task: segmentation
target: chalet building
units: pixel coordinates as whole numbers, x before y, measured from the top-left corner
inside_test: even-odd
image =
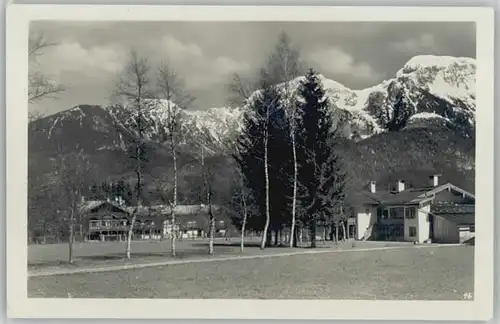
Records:
[[[113,240],[124,241],[127,237],[133,213],[136,212],[136,218],[133,230],[133,239],[137,240],[144,239],[159,239],[171,237],[172,233],[176,233],[178,238],[193,238],[207,236],[209,224],[207,207],[197,205],[181,205],[176,207],[176,222],[172,225],[171,218],[171,208],[167,206],[161,205],[146,207],[141,207],[136,211],[134,206],[124,207],[120,200],[112,201],[109,200],[105,201],[84,201],[80,210],[84,220],[89,223],[86,235],[87,240],[95,240],[106,241]],[[216,224],[216,235],[224,235],[230,226],[229,221],[221,217],[217,217]],[[212,206],[215,213],[220,209],[216,206]]]
[[[397,182],[391,190],[377,190],[376,182],[370,182],[367,190],[350,194],[346,198],[346,203],[351,207],[352,213],[349,224],[349,231],[357,240],[390,240],[415,242],[462,243],[474,237],[475,233],[475,196],[468,192],[450,183],[439,185],[439,175],[432,175],[429,180],[429,185],[422,188],[407,188],[403,180]]]

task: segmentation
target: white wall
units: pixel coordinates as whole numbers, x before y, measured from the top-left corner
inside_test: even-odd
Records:
[[[422,243],[423,242],[428,239],[429,239],[430,232],[429,223],[430,225],[429,219],[431,218],[427,215],[430,213],[430,204],[428,204],[428,205],[420,207],[420,208],[417,215],[418,223],[417,232],[418,242]]]
[[[376,208],[372,207],[365,207],[361,206],[356,208],[356,239],[360,240],[363,238],[367,229],[376,222]]]
[[[459,231],[459,243],[463,243],[463,242],[467,241],[472,238],[475,237],[475,233],[473,233],[469,231]]]

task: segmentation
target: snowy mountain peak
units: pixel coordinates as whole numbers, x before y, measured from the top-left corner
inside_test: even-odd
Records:
[[[327,96],[332,105],[332,112],[337,121],[337,125],[345,136],[358,140],[386,131],[395,131],[410,127],[451,127],[466,137],[474,137],[476,102],[475,104],[476,72],[476,64],[473,58],[458,58],[446,56],[420,55],[411,59],[396,73],[395,77],[368,88],[360,90],[353,90],[338,82],[320,75]],[[144,135],[150,141],[164,142],[167,130],[168,119],[172,112],[178,112],[181,118],[182,144],[193,147],[202,146],[213,152],[227,149],[241,130],[245,112],[249,111],[249,106],[211,108],[204,110],[177,109],[176,103],[167,100],[147,99],[143,116],[145,128]],[[47,137],[52,138],[57,128],[70,121],[82,128],[89,121],[94,129],[105,129],[104,125],[116,124],[132,135],[134,131],[134,116],[137,112],[131,107],[116,105],[103,109],[82,105],[48,117]],[[288,82],[292,92],[297,91],[300,83],[306,77],[302,76]],[[248,100],[249,103],[260,91],[255,91]]]
[[[410,79],[418,86],[433,93],[443,99],[452,101],[456,99],[469,101],[475,99],[476,85],[476,81],[475,77],[476,71],[476,61],[471,58],[466,58],[462,57],[458,58],[447,56],[438,56],[424,55],[414,57],[407,62],[404,67],[397,72],[397,78],[402,79]]]
[[[476,60],[472,58],[464,57],[441,56],[431,55],[420,55],[412,57],[396,75],[410,73],[419,69],[424,68],[446,69],[453,65],[458,66],[467,66],[475,68],[476,64]]]

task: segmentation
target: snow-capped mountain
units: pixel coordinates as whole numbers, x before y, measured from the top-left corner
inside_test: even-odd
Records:
[[[422,55],[411,58],[397,73],[395,77],[372,87],[360,90],[352,90],[338,82],[320,76],[336,117],[344,134],[348,137],[362,139],[387,130],[391,124],[402,112],[395,111],[394,106],[398,99],[404,102],[406,116],[401,128],[408,127],[441,126],[454,128],[466,136],[472,136],[475,123],[475,80],[476,64],[474,59],[443,56]],[[219,150],[227,146],[231,139],[241,129],[244,112],[249,108],[245,106],[240,108],[223,107],[197,111],[189,110],[181,111],[184,143],[201,143],[212,150]],[[159,138],[161,128],[165,126],[168,107],[176,107],[161,100],[152,106],[147,117],[151,125],[147,135],[152,139]],[[289,83],[290,88],[295,91],[304,77],[299,77]]]
[[[395,77],[372,87],[360,90],[352,90],[338,82],[320,76],[336,117],[346,138],[363,139],[395,127],[394,120],[400,120],[398,114],[404,114],[404,122],[397,125],[396,130],[400,129],[420,127],[444,127],[453,129],[466,137],[473,137],[475,122],[475,81],[476,64],[475,59],[425,55],[412,58],[396,73]],[[180,142],[192,150],[199,146],[213,152],[220,152],[229,149],[243,124],[243,117],[249,106],[234,108],[230,107],[212,108],[204,110],[180,110],[174,103],[163,100],[148,100],[147,108],[143,115],[143,134],[146,139],[155,142],[164,142],[168,133],[167,124],[172,112],[179,111],[182,129]],[[62,132],[61,129],[72,128],[70,132],[87,143],[95,146],[93,150],[108,149],[123,150],[125,145],[124,138],[135,133],[133,110],[118,106],[109,107],[104,109],[92,106],[78,106],[69,110],[49,116],[35,123],[41,131],[38,136],[46,137],[51,142],[56,136],[68,137],[68,132]],[[292,80],[289,84],[292,91],[297,90],[303,77]],[[404,111],[393,108],[398,100],[404,103]]]
[[[179,141],[179,145],[183,145],[190,149],[194,149],[202,147],[206,149],[210,152],[218,152],[230,149],[231,141],[241,131],[244,109],[238,108],[210,108],[206,110],[187,110],[181,109],[171,101],[154,99],[156,100],[145,100],[144,108],[142,112],[142,136],[147,140],[157,142],[168,142],[169,125],[176,123],[176,117],[180,120],[179,124],[181,128]],[[133,109],[129,109],[125,106],[110,106],[106,110],[124,127],[137,134],[137,127],[136,123],[138,112]]]
[[[120,125],[115,119],[99,106],[81,105],[34,121],[29,124],[29,144],[30,150],[52,152],[56,150],[77,150],[82,149],[86,151],[93,152],[105,150],[112,150],[125,151],[128,144],[134,136],[125,128]]]
[[[352,90],[334,81],[324,79],[323,83],[331,101],[338,109],[340,114],[344,116],[344,126],[347,132],[365,138],[385,130],[389,122],[394,116],[394,102],[401,96],[407,107],[409,126],[412,121],[425,119],[431,121],[436,118],[446,120],[468,133],[473,129],[475,122],[475,77],[476,67],[475,60],[470,58],[459,58],[444,56],[434,56],[426,55],[413,57],[396,74],[394,78],[384,81],[373,87],[361,90]],[[415,114],[428,113],[425,117],[422,115],[411,118]]]

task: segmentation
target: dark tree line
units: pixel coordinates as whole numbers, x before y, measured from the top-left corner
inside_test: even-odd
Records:
[[[109,199],[113,201],[121,198],[123,205],[130,206],[135,204],[134,186],[129,182],[122,179],[116,181],[103,181],[99,184],[94,184],[90,186],[88,195],[88,199],[93,200],[105,200]]]
[[[245,116],[244,130],[238,141],[238,155],[235,157],[252,195],[252,199],[256,212],[251,213],[247,225],[262,231],[262,249],[272,241],[271,232],[275,233],[274,244],[282,243],[283,238],[279,236],[283,228],[291,226],[293,178],[294,171],[288,118],[291,116],[285,110],[282,90],[277,86],[269,82],[268,76],[264,71],[261,76],[261,90],[251,99],[249,112]],[[332,225],[341,219],[341,206],[343,202],[345,183],[344,167],[336,147],[335,123],[331,115],[332,107],[326,96],[320,79],[315,71],[310,70],[304,80],[300,83],[294,108],[296,121],[295,136],[297,143],[298,178],[297,213],[297,223],[308,228],[311,239],[311,246],[315,247],[316,227],[320,225]],[[290,235],[297,236],[297,232]]]

